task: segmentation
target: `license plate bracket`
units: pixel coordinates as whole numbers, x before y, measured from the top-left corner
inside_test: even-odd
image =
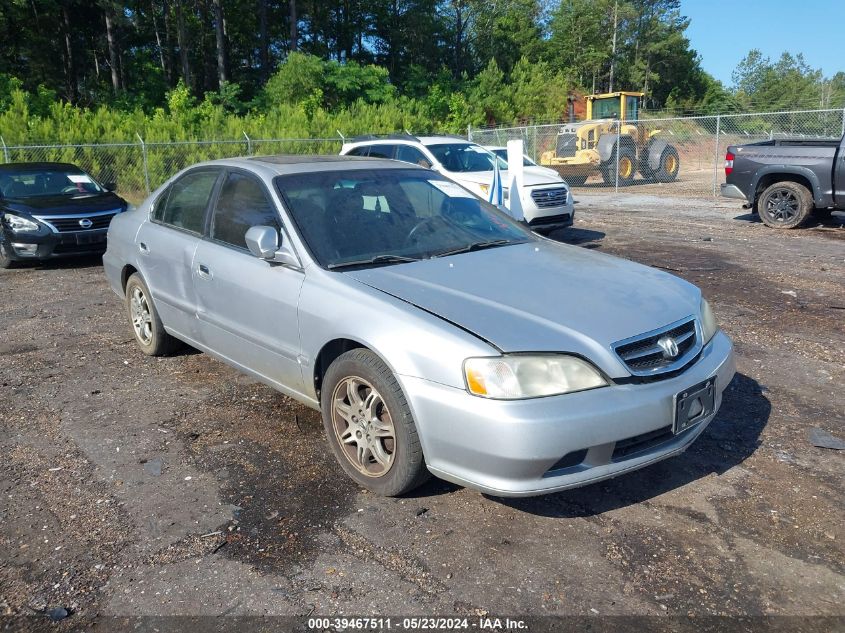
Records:
[[[90,245],[99,244],[106,241],[106,237],[105,232],[97,231],[98,232],[84,233],[77,233],[75,237],[77,245]]]
[[[693,426],[713,413],[715,409],[715,376],[674,395],[674,410],[673,433],[678,434]]]

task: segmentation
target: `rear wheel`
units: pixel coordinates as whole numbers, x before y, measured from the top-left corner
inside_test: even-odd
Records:
[[[150,356],[165,356],[173,353],[181,346],[181,342],[168,334],[165,330],[154,304],[149,290],[141,277],[138,273],[134,273],[129,278],[126,285],[125,296],[126,307],[135,339],[143,353]]]
[[[659,167],[654,174],[654,178],[659,182],[666,183],[675,181],[679,172],[680,163],[679,156],[677,149],[670,145],[665,148],[661,154]]]
[[[757,209],[760,219],[768,226],[773,228],[786,229],[796,228],[806,221],[813,209],[813,200],[810,191],[801,184],[786,181],[773,184],[764,190],[757,200]]]
[[[344,471],[358,484],[380,495],[396,496],[416,488],[430,476],[426,468],[416,427],[405,397],[395,376],[379,357],[369,350],[360,348],[342,354],[331,365],[326,373],[321,390],[322,415],[327,438],[334,454]]]

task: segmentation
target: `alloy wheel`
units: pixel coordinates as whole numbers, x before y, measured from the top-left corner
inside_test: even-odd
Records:
[[[372,477],[381,477],[388,473],[394,461],[396,445],[396,433],[391,415],[381,394],[365,379],[355,376],[349,376],[340,381],[334,389],[331,402],[331,422],[342,453],[353,467],[365,476]]]
[[[773,220],[780,222],[787,222],[793,219],[799,214],[800,206],[800,202],[794,192],[784,188],[785,189],[777,189],[771,193],[766,201],[766,211]]]
[[[132,288],[130,300],[130,307],[132,324],[137,338],[144,345],[149,345],[152,340],[152,316],[149,304],[143,291],[140,287],[136,286]]]

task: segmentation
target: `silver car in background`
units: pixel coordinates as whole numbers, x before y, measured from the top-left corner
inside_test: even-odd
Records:
[[[321,412],[329,445],[343,468],[357,483],[383,495],[398,495],[417,487],[430,474],[501,497],[535,495],[582,485],[630,471],[682,452],[700,435],[716,413],[735,370],[732,347],[697,287],[660,270],[538,237],[448,179],[428,169],[389,160],[345,157],[275,157],[211,161],[181,171],[136,210],[116,217],[109,230],[105,270],[112,288],[123,299],[139,347],[150,356],[170,354],[184,341]]]

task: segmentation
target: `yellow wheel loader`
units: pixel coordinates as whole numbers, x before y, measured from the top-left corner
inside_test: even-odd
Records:
[[[572,121],[563,125],[556,137],[554,149],[542,152],[539,163],[555,170],[572,185],[582,185],[592,174],[600,174],[605,184],[614,185],[617,181],[621,185],[629,185],[638,171],[648,181],[669,182],[676,180],[680,165],[679,155],[676,148],[657,136],[661,130],[648,131],[638,124],[639,105],[644,93],[624,91],[586,96],[586,120],[579,122]],[[621,129],[617,130],[621,120]]]

